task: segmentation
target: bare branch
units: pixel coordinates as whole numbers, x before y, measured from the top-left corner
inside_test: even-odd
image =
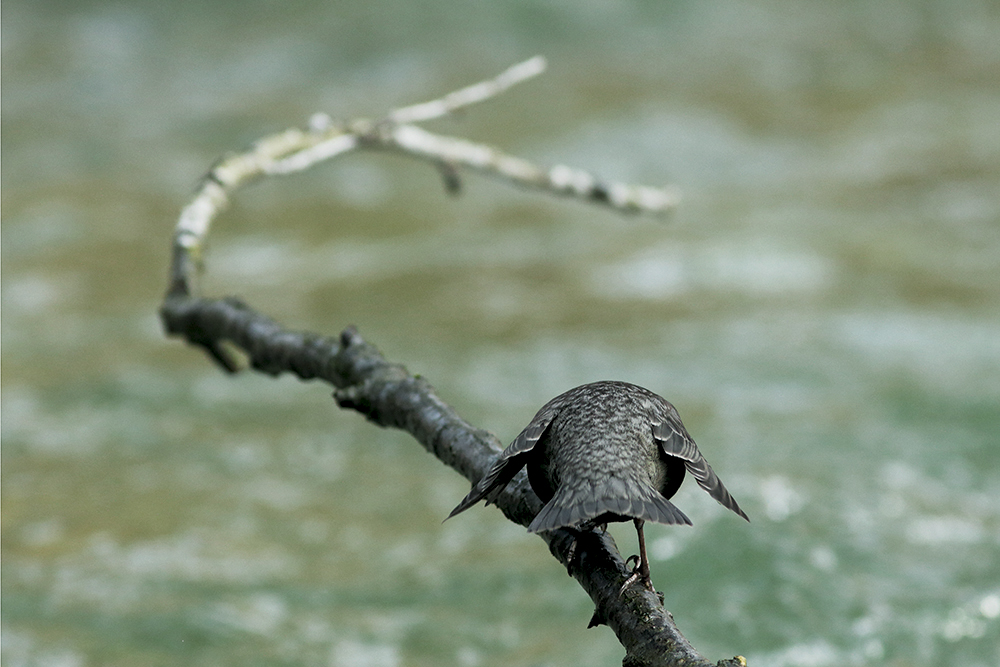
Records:
[[[515,184],[608,205],[622,212],[662,213],[674,208],[680,197],[675,189],[669,188],[660,189],[613,182],[603,183],[588,172],[563,165],[557,165],[549,169],[543,169],[526,160],[507,155],[492,147],[462,139],[435,135],[412,124],[393,127],[382,140],[387,147],[393,147],[405,154],[475,170],[507,180]]]
[[[215,165],[205,177],[193,200],[183,210],[175,230],[170,289],[192,295],[205,240],[215,217],[224,210],[233,191],[260,177],[295,173],[358,149],[391,151],[446,166],[446,183],[451,191],[457,191],[456,168],[467,168],[523,186],[603,204],[626,213],[664,213],[675,207],[679,198],[676,190],[604,182],[584,171],[560,165],[549,169],[543,169],[526,160],[507,155],[495,148],[461,139],[436,135],[415,126],[412,122],[439,117],[456,109],[494,97],[516,84],[536,76],[545,69],[545,59],[539,56],[512,67],[497,77],[454,92],[436,100],[398,109],[379,121],[356,119],[346,123],[336,123],[323,113],[314,115],[307,130],[293,128],[257,141],[248,151],[227,156]]]
[[[390,113],[388,118],[391,122],[399,124],[419,122],[441,117],[449,114],[462,107],[484,101],[501,93],[516,84],[541,74],[548,67],[544,56],[537,56],[511,67],[493,79],[477,83],[449,94],[439,99],[398,109]]]
[[[305,380],[320,379],[336,387],[334,396],[342,408],[356,410],[378,425],[405,430],[439,459],[474,483],[484,474],[502,447],[497,437],[467,423],[439,397],[425,379],[412,376],[402,365],[389,362],[351,327],[336,338],[289,331],[235,298],[209,299],[196,297],[194,286],[204,244],[213,219],[227,207],[231,192],[255,178],[304,170],[323,161],[360,149],[389,150],[432,162],[457,184],[456,168],[470,168],[518,184],[607,205],[622,212],[662,212],[676,204],[676,195],[670,191],[622,184],[603,184],[586,172],[563,166],[544,169],[486,146],[427,132],[410,123],[433,118],[491,97],[543,71],[544,59],[532,58],[491,79],[433,101],[399,109],[377,123],[362,119],[339,125],[322,115],[313,116],[308,130],[291,129],[258,141],[250,150],[223,158],[206,176],[192,201],[183,209],[175,231],[169,287],[160,311],[166,331],[202,348],[228,372],[239,368],[223,346],[228,343],[244,350],[253,369],[272,375],[290,372]],[[611,537],[605,533],[557,530],[542,535],[553,553],[596,603],[591,625],[608,624],[626,649],[625,665],[712,667],[682,636],[658,597],[638,586],[619,592],[629,573]],[[495,501],[509,519],[526,527],[541,506],[522,471]],[[747,661],[740,657],[718,662],[719,667],[745,667]]]

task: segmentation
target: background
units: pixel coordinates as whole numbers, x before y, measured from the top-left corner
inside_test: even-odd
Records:
[[[547,399],[582,382],[615,378],[640,383],[673,400],[704,453],[754,521],[745,525],[688,482],[676,499],[694,527],[649,527],[653,579],[686,636],[711,660],[743,653],[753,666],[997,666],[1000,653],[1000,7],[990,2],[693,2],[47,2],[9,0],[3,5],[2,328],[2,654],[4,665],[362,665],[619,665],[623,651],[608,628],[586,630],[591,602],[536,538],[482,506],[441,525],[469,485],[402,434],[378,429],[333,404],[328,386],[247,374],[227,378],[199,352],[163,335],[157,318],[174,222],[199,179],[219,156],[323,111],[335,117],[375,116],[485,78],[539,52],[550,58],[546,75],[429,129],[494,144],[542,164],[567,163],[619,181],[680,185],[686,199],[669,220],[635,218],[469,176],[460,199],[447,197],[433,168],[391,155],[353,155],[298,176],[261,182],[239,194],[210,237],[205,293],[239,295],[291,328],[335,334],[350,323],[392,359],[427,377],[466,418],[510,441]],[[625,555],[636,550],[631,526],[611,527]]]

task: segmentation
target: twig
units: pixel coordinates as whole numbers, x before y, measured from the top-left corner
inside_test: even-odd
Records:
[[[439,99],[398,109],[388,115],[389,120],[398,124],[420,122],[444,116],[462,107],[484,101],[501,93],[516,84],[541,74],[548,67],[544,56],[537,56],[511,67],[493,79],[477,83],[449,94]]]
[[[263,176],[292,173],[360,148],[391,150],[436,163],[452,179],[456,167],[471,168],[520,184],[607,205],[624,212],[661,212],[673,206],[677,198],[670,191],[616,184],[603,185],[584,171],[561,166],[546,170],[483,145],[427,133],[409,122],[430,119],[491,97],[543,71],[544,59],[533,58],[490,80],[425,103],[399,109],[378,122],[358,120],[338,126],[324,116],[314,116],[307,131],[293,129],[258,141],[249,151],[224,158],[207,174],[193,200],[183,209],[175,231],[169,287],[160,311],[167,332],[202,348],[228,372],[239,370],[223,346],[227,342],[245,351],[254,369],[274,376],[288,371],[303,379],[320,379],[336,387],[334,396],[342,408],[356,410],[378,425],[404,429],[439,459],[473,482],[484,474],[501,448],[496,436],[471,426],[438,397],[426,379],[411,376],[402,365],[390,363],[351,327],[336,338],[289,331],[235,298],[213,299],[197,298],[194,287],[203,248],[212,221],[227,205],[232,192],[245,183]],[[659,598],[637,586],[618,594],[628,571],[609,534],[558,530],[542,535],[550,549],[593,599],[596,609],[591,624],[608,624],[626,649],[625,665],[712,667],[682,636]],[[509,519],[526,527],[541,506],[522,472],[495,501]],[[717,667],[745,667],[746,661],[740,657],[719,662]]]

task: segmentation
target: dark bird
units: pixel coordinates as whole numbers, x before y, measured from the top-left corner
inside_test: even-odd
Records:
[[[449,519],[485,498],[487,503],[493,502],[519,471],[526,467],[530,486],[544,504],[527,529],[534,533],[562,528],[591,529],[612,522],[633,521],[637,530],[640,554],[634,571],[621,590],[638,578],[652,591],[643,532],[644,522],[691,525],[690,519],[671,502],[688,471],[717,502],[750,521],[712,469],[684,427],[674,406],[663,398],[637,385],[616,381],[602,381],[576,387],[551,400],[541,408],[528,425],[500,455],[492,467],[450,514]]]

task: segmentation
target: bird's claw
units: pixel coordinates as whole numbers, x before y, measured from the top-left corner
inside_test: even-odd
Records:
[[[627,566],[634,561],[630,576],[625,581],[621,587],[619,592],[619,596],[623,595],[624,591],[640,577],[640,557],[637,555],[631,555],[626,559],[625,564]]]
[[[620,597],[627,588],[638,580],[642,580],[643,585],[651,592],[657,593],[653,586],[648,574],[648,568],[643,567],[642,557],[638,555],[631,555],[626,559],[625,564],[632,567],[630,576],[625,581],[622,585],[619,592]]]
[[[633,572],[625,581],[621,587],[619,593],[619,597],[623,595],[625,590],[633,583],[639,578],[638,572]]]

